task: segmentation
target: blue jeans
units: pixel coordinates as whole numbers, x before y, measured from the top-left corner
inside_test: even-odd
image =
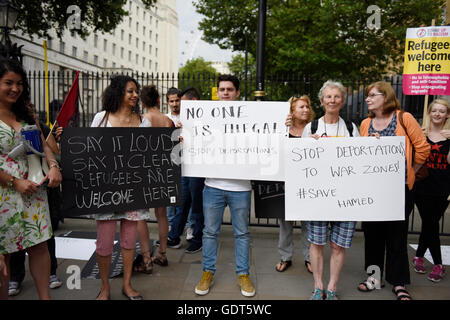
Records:
[[[174,216],[175,216],[176,210],[179,206],[169,206],[167,207],[166,208],[166,213],[168,220],[169,226],[173,220]]]
[[[175,214],[171,223],[170,222],[171,227],[168,236],[171,240],[178,240],[182,234],[189,216],[191,216],[194,222],[192,227],[194,229],[192,242],[200,244],[202,243],[203,217],[203,203],[202,194],[204,186],[204,182],[205,178],[189,177],[182,177],[182,202],[181,206],[177,207]]]
[[[248,229],[251,199],[251,191],[241,191],[239,192],[227,191],[209,187],[205,185],[203,193],[203,204],[204,220],[205,226],[203,230],[203,249],[202,251],[203,259],[202,263],[203,271],[210,271],[214,274],[216,270],[216,266],[218,246],[218,238],[225,208],[228,204],[230,208],[232,224],[235,241],[236,275],[249,274],[249,264],[250,234]]]

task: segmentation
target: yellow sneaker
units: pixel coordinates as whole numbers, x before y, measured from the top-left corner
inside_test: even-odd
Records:
[[[242,274],[238,276],[238,282],[241,289],[241,294],[247,297],[251,297],[255,295],[255,289],[251,282],[251,281],[248,274]]]
[[[205,295],[209,292],[209,288],[210,288],[213,282],[213,273],[210,271],[203,271],[202,277],[200,281],[195,288],[195,293],[198,295]]]

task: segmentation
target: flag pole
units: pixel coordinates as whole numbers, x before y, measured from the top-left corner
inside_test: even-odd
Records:
[[[45,66],[45,86],[46,106],[46,111],[47,115],[46,124],[48,126],[50,125],[49,114],[49,92],[48,73],[48,69],[47,50],[47,40],[44,40],[43,43],[44,52]]]
[[[423,113],[422,128],[425,128],[429,120],[428,113],[428,105],[429,95],[425,95],[424,106]],[[432,19],[432,26],[435,26],[435,19]]]

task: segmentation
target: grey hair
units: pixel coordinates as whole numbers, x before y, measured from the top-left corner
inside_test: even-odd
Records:
[[[325,89],[329,87],[331,88],[335,88],[339,89],[343,98],[343,103],[345,103],[347,98],[347,92],[345,88],[341,82],[334,81],[330,80],[327,80],[323,85],[320,90],[318,94],[319,99],[322,103],[324,95],[324,93]]]

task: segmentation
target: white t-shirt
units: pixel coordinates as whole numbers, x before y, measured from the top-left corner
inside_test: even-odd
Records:
[[[172,115],[171,112],[170,112],[165,115],[168,117],[174,122],[175,126],[177,126],[177,124],[180,120],[180,114],[176,115]]]
[[[325,133],[329,137],[351,137],[347,129],[345,121],[340,117],[338,122],[333,124],[325,124],[322,116],[318,121],[318,125],[316,133],[320,136]],[[306,138],[310,137],[311,133],[311,122],[306,125],[303,132],[302,138]],[[352,133],[353,137],[360,137],[359,131],[355,124],[352,122],[353,127],[353,131]]]
[[[91,127],[98,127],[99,123],[100,124],[104,117],[106,111],[102,111],[96,114],[95,114],[94,118],[91,124]],[[142,121],[139,127],[151,127],[151,122],[145,117],[141,116]],[[107,127],[111,127],[111,124],[108,119],[106,126]],[[105,127],[105,121],[103,121],[102,126],[103,127]]]
[[[205,185],[214,188],[227,191],[251,191],[251,182],[248,180],[226,179],[206,178],[205,181]]]

